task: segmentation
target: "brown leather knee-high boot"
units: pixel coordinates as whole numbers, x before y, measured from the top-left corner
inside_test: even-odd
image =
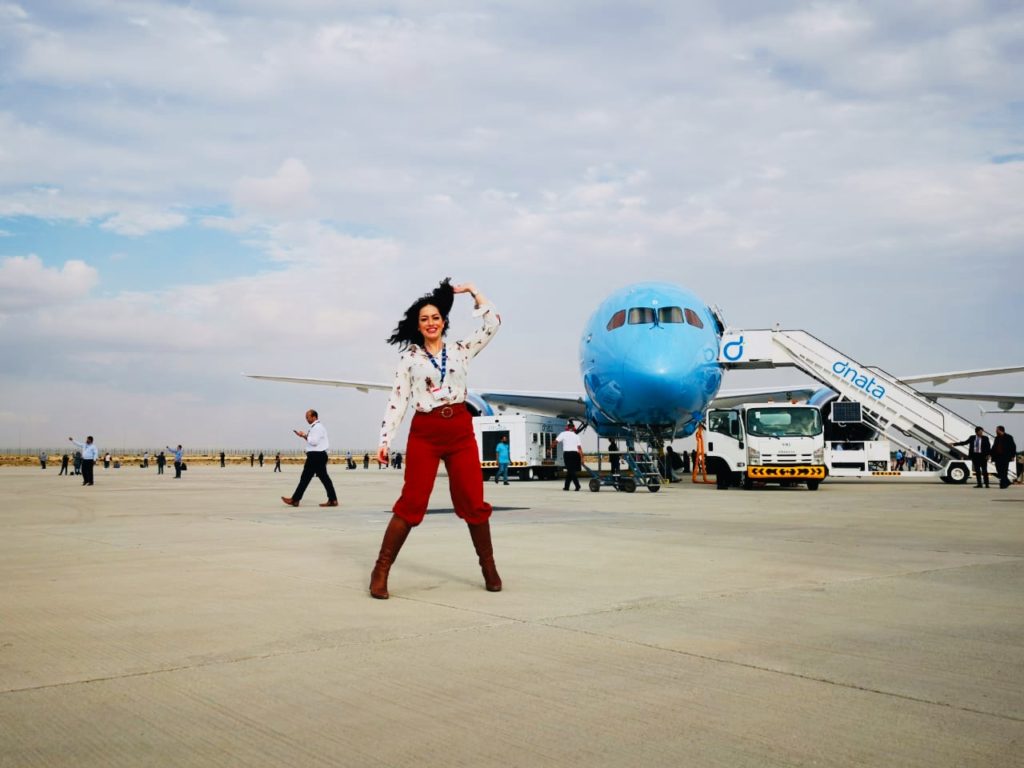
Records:
[[[372,573],[369,588],[371,596],[378,599],[389,599],[387,580],[390,568],[402,547],[411,529],[411,525],[397,515],[393,515],[385,532],[379,555]]]
[[[502,581],[497,571],[493,556],[493,551],[488,520],[480,524],[468,524],[471,537],[476,550],[487,590],[493,592],[502,591]]]

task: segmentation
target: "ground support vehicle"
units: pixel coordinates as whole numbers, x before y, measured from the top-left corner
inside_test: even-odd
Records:
[[[809,490],[816,490],[828,474],[824,459],[824,436],[820,409],[809,405],[762,403],[750,403],[727,409],[710,409],[705,422],[706,472],[716,476],[716,484],[720,491],[739,484],[748,489],[767,483],[787,485],[805,484]]]
[[[474,430],[480,454],[481,465],[485,479],[491,479],[497,472],[496,446],[504,435],[509,439],[510,455],[509,474],[522,480],[537,479],[553,479],[562,472],[561,447],[554,439],[564,428],[565,420],[528,413],[513,413],[490,416],[477,416],[473,418]]]

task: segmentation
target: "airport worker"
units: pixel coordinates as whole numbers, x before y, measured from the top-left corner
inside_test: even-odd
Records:
[[[504,485],[509,485],[508,476],[510,457],[509,445],[507,436],[503,435],[500,441],[496,446],[496,456],[498,465],[498,469],[495,475],[495,483],[498,483],[500,477],[504,480]]]
[[[608,450],[611,474],[614,476],[620,474],[620,453],[617,444],[614,440],[609,440],[608,446]]]
[[[264,453],[261,451],[258,456],[258,462],[260,467],[262,468],[264,464]]]
[[[94,477],[93,473],[95,462],[98,457],[98,450],[93,441],[93,436],[89,435],[84,443],[76,441],[70,436],[69,441],[73,443],[81,449],[81,471],[83,479],[83,485],[94,486]]]
[[[225,467],[225,452],[221,451],[219,454],[220,467],[223,468]]]
[[[304,415],[309,428],[307,431],[293,430],[294,434],[306,441],[306,458],[299,482],[291,497],[280,497],[285,504],[298,507],[308,485],[315,475],[324,486],[328,498],[326,502],[319,505],[323,507],[338,507],[338,500],[333,483],[327,472],[329,443],[326,427],[320,422],[317,411],[310,409]]]
[[[578,478],[578,473],[582,465],[583,451],[581,441],[575,429],[573,422],[568,421],[565,430],[556,437],[556,441],[562,445],[563,453],[563,460],[566,470],[566,476],[563,491],[569,491],[570,482],[574,484],[574,491],[580,491],[580,484]]]
[[[108,450],[104,455],[104,460],[103,458],[104,465],[104,469],[109,469],[111,461],[111,455]]]
[[[369,453],[364,453],[363,460],[363,464],[364,470],[367,470],[369,466],[370,460],[370,458]]]
[[[67,475],[68,473],[69,456],[67,453],[63,453],[61,460],[61,467],[59,475]]]
[[[164,452],[160,451],[157,456],[156,460],[157,466],[157,471],[158,475],[163,475],[166,463],[166,456]]]
[[[275,456],[275,463],[273,471],[276,472],[281,472],[281,457],[280,452],[277,452]]]
[[[167,445],[167,450],[174,454],[175,479],[181,479],[182,464],[183,464],[182,460],[183,450],[180,444],[175,448]]]
[[[1005,489],[1011,484],[1008,477],[1009,462],[1015,460],[1017,449],[1013,437],[1005,432],[1005,428],[1001,425],[996,427],[996,436],[992,442],[991,455],[995,466],[1001,489]]]
[[[415,411],[409,432],[403,489],[395,504],[370,581],[369,590],[374,599],[388,599],[388,574],[411,529],[423,521],[441,459],[447,468],[450,492],[456,514],[467,523],[487,590],[496,593],[503,588],[494,560],[489,521],[493,508],[484,499],[482,474],[471,414],[466,407],[468,367],[472,359],[490,342],[501,323],[495,307],[470,282],[453,286],[447,278],[435,289],[410,304],[387,343],[400,346],[400,355],[393,386],[381,427],[378,460],[387,463],[391,441],[410,404]],[[449,316],[456,294],[468,294],[474,301],[475,315],[482,318],[482,326],[465,339],[448,344],[444,338],[449,326]]]
[[[991,453],[991,446],[989,438],[985,435],[982,427],[978,426],[975,430],[975,435],[963,441],[957,442],[952,445],[968,445],[968,456],[971,461],[976,478],[976,488],[989,487],[989,478],[987,466],[988,459]]]
[[[39,458],[41,469],[45,470],[48,458],[48,453],[44,450],[39,453]]]
[[[73,455],[73,471],[75,476],[81,475],[82,467],[82,453],[80,450],[76,450]]]

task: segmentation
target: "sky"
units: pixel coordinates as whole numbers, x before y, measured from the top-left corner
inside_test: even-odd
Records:
[[[242,372],[390,382],[397,351],[384,342],[407,305],[446,276],[476,283],[503,314],[502,331],[474,364],[471,385],[581,392],[576,350],[584,323],[606,294],[633,281],[664,280],[683,285],[719,307],[731,327],[803,327],[865,364],[905,374],[1024,364],[1021,330],[1024,193],[1024,10],[1020,3],[943,0],[892,2],[563,2],[224,0],[199,3],[147,0],[0,2],[0,447],[57,446],[88,433],[103,447],[301,448],[291,433],[308,407],[319,409],[335,447],[373,448],[386,395],[250,380]],[[733,372],[725,388],[805,380],[792,372]],[[971,383],[979,391],[1024,391],[1022,377]],[[960,411],[1012,431],[1020,416],[982,416],[975,404]],[[453,313],[454,338],[475,327],[467,305]]]

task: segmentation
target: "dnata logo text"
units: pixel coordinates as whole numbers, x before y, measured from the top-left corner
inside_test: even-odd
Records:
[[[858,371],[845,361],[836,361],[832,367],[832,371],[845,380],[849,381],[855,386],[861,389],[876,399],[882,399],[885,395],[885,387],[880,384],[874,377],[869,378]]]

